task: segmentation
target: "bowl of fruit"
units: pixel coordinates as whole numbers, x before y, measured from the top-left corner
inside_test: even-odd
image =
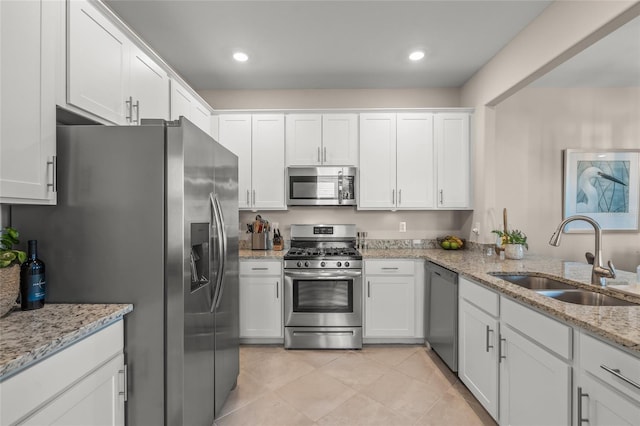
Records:
[[[456,250],[463,249],[465,245],[465,241],[455,236],[446,236],[443,238],[437,238],[437,242],[440,247],[446,250]]]

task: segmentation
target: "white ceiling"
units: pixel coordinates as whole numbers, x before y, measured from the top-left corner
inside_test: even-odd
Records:
[[[538,16],[551,2],[542,0],[460,1],[390,1],[342,0],[324,1],[302,0],[295,1],[133,0],[106,0],[107,4],[126,22],[195,89],[334,89],[460,87],[530,22]],[[422,62],[412,64],[407,58],[409,52],[416,48],[424,49],[428,54]],[[235,50],[242,50],[249,54],[250,61],[238,64],[230,57]]]

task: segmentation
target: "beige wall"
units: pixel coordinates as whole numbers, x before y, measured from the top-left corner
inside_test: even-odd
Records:
[[[571,89],[527,88],[498,105],[495,110],[496,122],[495,144],[497,150],[505,160],[498,164],[495,188],[495,200],[497,222],[491,225],[498,228],[502,222],[502,207],[508,207],[510,226],[526,231],[530,241],[530,251],[571,260],[584,261],[584,252],[594,250],[594,234],[564,234],[560,247],[556,248],[548,244],[549,239],[562,217],[562,190],[563,184],[562,149],[640,149],[640,88],[631,88]],[[640,264],[640,232],[605,232],[603,239],[604,260],[612,259],[615,265],[620,269],[632,271]]]
[[[425,108],[456,107],[460,106],[460,88],[437,88],[435,89],[398,89],[322,90],[205,90],[197,92],[216,110],[238,109],[318,109],[341,108]]]

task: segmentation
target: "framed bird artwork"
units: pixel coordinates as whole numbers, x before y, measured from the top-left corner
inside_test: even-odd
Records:
[[[640,179],[639,175],[640,163],[640,150],[625,149],[619,150],[589,150],[566,149],[563,154],[564,166],[563,215],[564,219],[575,214],[588,216],[597,221],[603,230],[638,231],[639,219]],[[568,224],[564,231],[587,231],[593,228],[580,220]]]

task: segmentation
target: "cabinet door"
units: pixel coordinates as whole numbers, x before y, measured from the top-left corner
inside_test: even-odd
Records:
[[[323,114],[322,119],[322,156],[323,164],[327,165],[354,166],[358,166],[358,118],[357,114]]]
[[[498,321],[486,313],[460,298],[459,309],[459,329],[458,336],[459,346],[458,375],[463,382],[494,419],[497,419],[498,411],[498,362],[497,357]]]
[[[283,315],[282,292],[282,279],[277,276],[241,276],[240,281],[240,338],[259,338],[270,337],[279,338],[283,337]]]
[[[140,49],[136,46],[132,46],[132,53],[130,59],[130,93],[134,102],[133,115],[132,120],[138,124],[142,118],[149,119],[169,119],[169,96],[170,92],[169,83],[169,78],[166,72]]]
[[[506,326],[502,326],[500,332],[501,338],[499,352],[502,357],[500,361],[500,423],[504,425],[567,425],[571,423],[571,367],[561,360]]]
[[[360,114],[360,127],[359,196],[358,209],[390,209],[396,207],[396,114],[376,113]]]
[[[409,114],[411,113],[397,114],[397,209],[425,209],[435,207],[434,200],[435,183],[433,132],[433,114],[423,113]]]
[[[626,425],[630,426],[637,425],[640,420],[640,401],[632,402],[627,395],[620,394],[607,385],[593,379],[590,375],[583,373],[580,381],[581,385],[578,389],[576,397],[582,399],[576,404],[578,410],[576,414],[578,426],[586,423],[591,426],[595,426]]]
[[[49,14],[54,13],[56,5],[52,2],[42,1],[1,1],[0,6],[0,37],[2,44],[0,55],[2,66],[0,77],[0,142],[0,203],[56,204],[56,194],[53,187],[53,165],[53,158],[56,154],[55,103],[55,86],[53,68],[55,62],[54,33]]]
[[[68,33],[68,103],[117,124],[127,124],[131,109],[126,103],[128,99],[128,86],[130,43],[124,34],[92,4],[86,1],[71,1],[67,3],[69,8]]]
[[[238,156],[238,174],[239,208],[251,208],[251,153],[252,131],[252,119],[250,114],[235,114],[233,115],[221,115],[219,118],[219,142]]]
[[[96,425],[109,425],[113,426],[124,425],[124,355],[119,355],[81,380],[23,422],[22,425],[84,425],[89,426]]]
[[[286,162],[287,166],[310,166],[322,164],[322,116],[319,114],[290,114],[286,116]]]
[[[470,207],[470,129],[469,125],[470,119],[469,114],[463,113],[444,113],[435,115],[434,131],[435,135],[437,155],[437,166],[438,208],[465,208]]]
[[[413,277],[383,276],[368,276],[366,280],[364,337],[413,337],[415,333],[415,313],[414,309],[415,287],[415,281]]]
[[[190,93],[180,83],[175,80],[171,80],[171,87],[170,112],[171,120],[178,120],[181,115],[189,119],[191,115],[191,110],[194,100]]]
[[[206,106],[194,99],[190,113],[190,120],[197,126],[202,130],[206,132],[208,135],[212,135],[211,120],[211,115],[209,110]]]
[[[256,209],[285,209],[285,185],[284,162],[285,137],[284,114],[260,114],[252,116],[252,151],[251,155],[252,161],[252,207]]]

